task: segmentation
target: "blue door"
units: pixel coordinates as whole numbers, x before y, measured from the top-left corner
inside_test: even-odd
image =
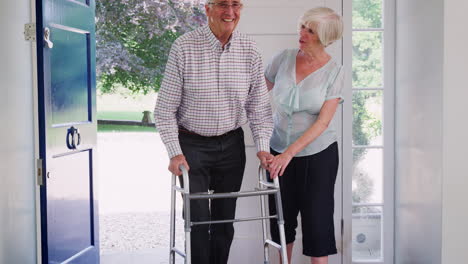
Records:
[[[95,4],[94,0],[36,0],[37,32],[39,119],[40,155],[44,172],[40,195],[41,199],[41,229],[42,263],[67,263],[92,264],[99,263],[99,247],[96,187],[97,180],[94,166],[97,124],[96,119],[95,51],[94,16]]]

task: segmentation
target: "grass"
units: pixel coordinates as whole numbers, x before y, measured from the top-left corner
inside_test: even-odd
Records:
[[[141,121],[143,116],[142,112],[122,111],[101,111],[97,112],[97,118],[103,120],[117,120],[136,121]]]
[[[153,110],[156,97],[156,93],[152,93],[147,95],[131,95],[126,88],[120,87],[119,91],[113,94],[103,94],[97,96],[97,119],[102,120],[142,121],[143,116],[143,110]],[[98,132],[156,132],[155,127],[121,125],[111,125],[107,124],[105,125],[98,125]]]
[[[98,125],[98,132],[152,132],[156,133],[156,129],[154,127],[138,126],[118,125],[110,125],[107,124],[103,125]]]

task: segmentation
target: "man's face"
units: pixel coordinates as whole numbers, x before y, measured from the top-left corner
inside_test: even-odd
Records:
[[[209,25],[213,32],[217,35],[230,35],[235,29],[240,19],[240,15],[242,8],[242,2],[239,0],[212,0],[205,6],[206,10],[206,13],[208,17]]]

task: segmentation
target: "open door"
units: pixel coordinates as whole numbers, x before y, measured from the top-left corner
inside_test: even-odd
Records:
[[[97,126],[96,116],[95,53],[95,32],[94,17],[95,4],[94,0],[36,0],[38,80],[40,161],[44,172],[40,180],[41,218],[41,243],[42,263],[75,263],[92,264],[99,263],[99,248],[96,179],[94,164]]]

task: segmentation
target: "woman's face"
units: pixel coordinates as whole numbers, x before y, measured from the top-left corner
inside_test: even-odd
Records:
[[[322,45],[315,30],[313,27],[307,27],[306,25],[302,24],[301,25],[299,31],[299,46],[301,50],[307,49],[311,47],[314,47],[318,45]]]

